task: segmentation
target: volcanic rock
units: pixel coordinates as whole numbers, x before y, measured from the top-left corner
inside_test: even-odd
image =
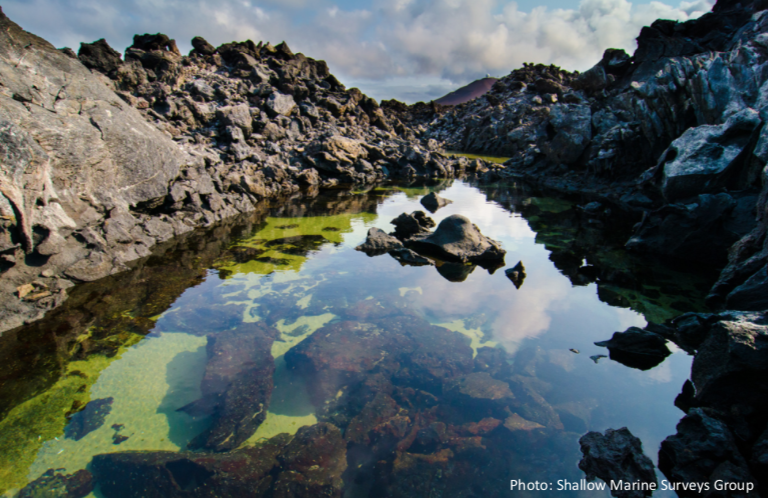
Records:
[[[226,330],[209,337],[207,351],[209,359],[201,385],[203,398],[180,409],[195,414],[209,413],[214,415],[213,425],[189,445],[194,448],[202,448],[220,452],[236,448],[251,436],[265,419],[273,388],[274,360],[271,354],[272,343],[280,335],[277,330],[260,322],[244,323],[234,330]]]
[[[380,255],[390,251],[403,248],[402,242],[396,238],[388,234],[382,230],[374,227],[369,229],[366,240],[364,243],[356,247],[356,250],[364,252],[370,256]]]
[[[477,227],[465,217],[460,215],[451,215],[440,222],[435,232],[428,236],[407,241],[405,246],[426,254],[433,254],[448,261],[467,262],[498,267],[502,264],[506,251],[502,249],[499,243],[482,235]]]
[[[653,463],[643,452],[641,441],[625,427],[617,430],[609,429],[603,434],[596,432],[590,432],[580,438],[581,450],[584,456],[579,463],[579,468],[585,472],[587,481],[594,481],[597,477],[608,483],[622,481],[631,483],[638,482],[649,484],[658,482]],[[621,490],[611,490],[612,495],[618,498],[639,498],[653,495],[651,490]]]
[[[616,332],[609,341],[594,342],[599,346],[608,348],[612,359],[633,368],[645,370],[655,367],[671,354],[666,345],[666,339],[654,333],[635,327],[631,327],[623,332]]]
[[[439,209],[453,202],[453,201],[441,197],[435,193],[431,192],[422,198],[420,202],[424,207],[432,213],[435,213]]]

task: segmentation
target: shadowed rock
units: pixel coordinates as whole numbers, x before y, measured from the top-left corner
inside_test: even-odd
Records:
[[[416,211],[410,214],[403,213],[390,222],[395,226],[394,236],[402,241],[404,241],[416,235],[421,234],[428,233],[428,229],[435,226],[435,222],[422,211]]]
[[[434,263],[430,260],[407,248],[401,248],[389,251],[389,254],[403,265],[416,266],[420,266],[433,265]]]
[[[596,432],[590,432],[580,438],[581,450],[584,456],[579,463],[579,468],[585,472],[587,481],[594,481],[597,477],[608,483],[622,481],[626,483],[634,483],[638,481],[645,484],[658,483],[653,463],[643,452],[641,441],[630,433],[630,431],[625,427],[618,430],[609,429],[603,434]],[[618,498],[640,498],[652,495],[652,490],[612,490],[611,494]]]
[[[180,409],[193,414],[211,413],[214,417],[213,426],[190,443],[190,447],[221,451],[226,451],[236,448],[253,434],[266,417],[273,387],[274,361],[271,352],[272,343],[280,335],[277,330],[262,323],[245,323],[236,329],[224,331],[209,337],[207,349],[209,361],[200,387],[204,397]]]

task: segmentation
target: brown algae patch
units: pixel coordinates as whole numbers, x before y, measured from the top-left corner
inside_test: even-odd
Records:
[[[181,333],[165,333],[158,337],[149,337],[123,354],[121,358],[107,367],[91,389],[91,399],[114,398],[111,410],[101,427],[87,434],[78,441],[62,437],[45,441],[28,473],[28,479],[33,480],[50,468],[63,469],[69,473],[85,468],[95,454],[135,450],[161,450],[178,451],[184,447],[186,442],[206,428],[208,421],[195,419],[177,409],[201,397],[200,384],[207,360],[205,349],[207,338]],[[117,432],[126,439],[119,444],[114,444]]]
[[[509,157],[489,156],[476,154],[453,151],[445,151],[444,154],[448,156],[454,156],[465,157],[469,159],[481,159],[490,162],[501,164],[509,160]]]
[[[470,329],[466,328],[464,321],[460,319],[459,319],[446,323],[438,323],[433,325],[440,326],[452,331],[461,333],[470,339],[470,345],[473,350],[473,357],[476,357],[478,348],[485,347],[496,347],[498,343],[494,341],[485,340],[485,333],[479,329]]]

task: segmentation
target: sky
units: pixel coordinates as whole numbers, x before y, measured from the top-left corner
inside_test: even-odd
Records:
[[[623,48],[632,54],[640,29],[659,18],[685,21],[710,11],[715,0],[580,0],[517,0],[183,0],[3,0],[2,9],[10,19],[58,47],[79,48],[81,42],[91,42],[103,38],[120,53],[131,45],[133,34],[162,32],[175,39],[183,54],[191,50],[191,38],[200,35],[216,46],[231,41],[286,41],[291,49],[312,58],[326,60],[331,70],[348,88],[355,86],[377,100],[396,98],[408,103],[433,100],[487,74],[500,78],[526,62],[555,64],[570,70],[586,70],[598,62],[606,48]]]

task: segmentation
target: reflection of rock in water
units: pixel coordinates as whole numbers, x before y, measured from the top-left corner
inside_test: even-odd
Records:
[[[65,437],[78,441],[91,432],[101,427],[104,423],[107,416],[110,412],[114,398],[111,397],[107,398],[93,400],[86,405],[84,409],[74,414],[65,429]]]
[[[305,256],[308,252],[317,250],[320,246],[329,241],[321,235],[299,235],[295,236],[285,237],[271,240],[265,243],[265,247],[276,249],[285,254],[298,255]]]
[[[293,439],[286,434],[277,435],[258,446],[217,454],[162,452],[132,452],[97,455],[93,461],[93,471],[104,495],[111,498],[167,497],[209,497],[214,489],[216,496],[265,496],[307,498],[322,496],[332,498],[341,497],[343,483],[341,476],[347,465],[346,446],[339,429],[329,424],[322,423],[301,428]]]

